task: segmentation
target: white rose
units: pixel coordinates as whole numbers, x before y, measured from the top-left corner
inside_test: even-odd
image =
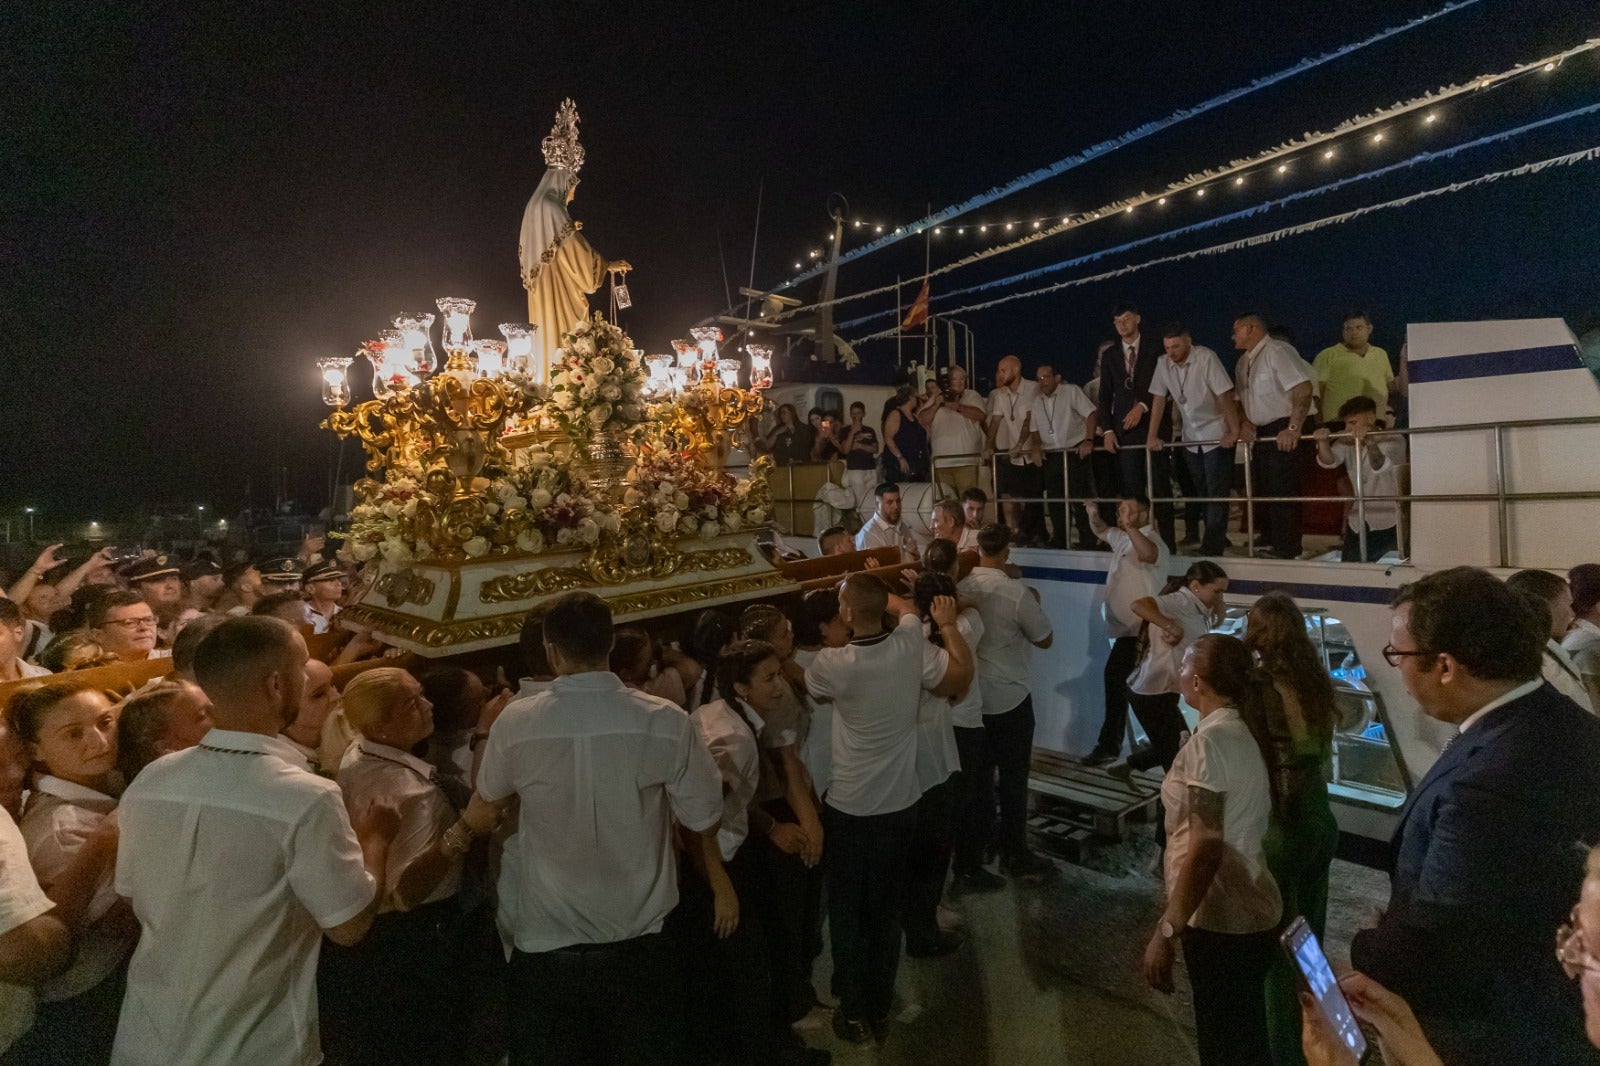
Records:
[[[695,519],[691,516],[686,515],[681,517],[678,524],[678,528],[680,532],[686,535],[694,534],[698,531],[699,526]]]
[[[477,558],[487,554],[490,547],[488,540],[480,535],[467,540],[461,547],[468,557]]]
[[[752,524],[760,524],[765,520],[766,516],[764,509],[758,507],[749,511],[745,518]]]
[[[600,530],[599,525],[592,519],[585,519],[577,528],[577,537],[584,543],[592,545],[598,541]]]
[[[570,528],[562,528],[557,532],[556,541],[557,545],[562,546],[570,544],[574,538],[574,531]]]
[[[538,553],[544,550],[545,544],[542,532],[536,529],[532,529],[520,533],[516,540],[517,547],[523,551],[530,553]]]
[[[717,522],[713,521],[706,521],[701,523],[699,530],[699,536],[705,539],[709,539],[717,536],[719,532],[719,527]]]
[[[590,365],[593,373],[602,376],[609,375],[615,368],[615,364],[612,359],[604,356],[597,356],[592,360]]]
[[[353,558],[359,562],[368,562],[378,554],[378,546],[368,542],[353,542],[350,546],[350,551]]]
[[[403,517],[410,518],[414,516],[418,505],[418,501],[415,497],[406,501],[400,510]]]
[[[611,416],[612,412],[612,408],[610,404],[606,403],[601,403],[589,411],[588,416],[590,423],[596,427],[604,425]]]
[[[728,532],[737,532],[742,526],[742,521],[736,513],[730,513],[722,520],[724,526]]]
[[[384,558],[389,561],[396,562],[408,562],[413,560],[413,555],[409,547],[400,539],[391,537],[382,543],[381,550]]]
[[[620,520],[617,514],[613,512],[602,512],[597,517],[598,524],[602,530],[616,532],[620,530]]]
[[[675,503],[679,510],[687,509],[689,505],[689,499],[686,493],[682,492],[678,492],[675,497]]]
[[[552,493],[542,488],[534,488],[529,496],[529,505],[532,510],[541,510],[550,505],[553,500]]]
[[[656,527],[663,533],[671,533],[677,528],[678,516],[675,510],[663,509],[656,514]]]
[[[709,505],[701,509],[701,517],[706,520],[715,520],[718,516],[718,512],[716,507]]]
[[[642,410],[638,404],[634,403],[621,403],[618,409],[623,417],[630,422],[636,422],[640,420],[642,416]]]
[[[622,395],[621,389],[614,385],[607,385],[601,388],[600,393],[605,400],[613,402],[618,401]]]
[[[534,447],[525,451],[524,458],[527,465],[537,467],[547,465],[551,460],[549,453],[542,447]]]
[[[383,514],[386,518],[393,519],[398,518],[402,509],[400,504],[392,500],[388,500],[382,505],[381,510]]]
[[[577,399],[571,390],[563,390],[554,394],[553,398],[557,407],[563,410],[570,410],[577,405]]]

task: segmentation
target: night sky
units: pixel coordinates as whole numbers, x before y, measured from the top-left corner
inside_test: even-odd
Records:
[[[1440,6],[1441,0],[1329,5],[1242,0],[1141,4],[612,4],[416,5],[105,5],[25,0],[2,15],[9,72],[1,290],[8,345],[0,370],[5,407],[0,508],[83,518],[206,504],[211,515],[272,503],[277,460],[302,510],[324,505],[332,455],[313,360],[351,352],[399,311],[430,310],[441,295],[477,298],[476,334],[527,317],[515,259],[520,211],[544,169],[538,146],[563,95],[577,99],[587,160],[573,213],[601,254],[631,260],[634,306],[622,319],[642,348],[660,350],[691,323],[725,307],[725,288],[748,283],[758,184],[764,185],[755,285],[772,286],[824,241],[828,193],[844,193],[856,218],[902,224],[1137,125]],[[1295,328],[1305,357],[1337,339],[1341,310],[1361,305],[1376,317],[1375,342],[1397,353],[1407,321],[1562,315],[1576,328],[1600,305],[1600,165],[1592,163],[1449,197],[1260,248],[1149,271],[971,315],[984,374],[1007,352],[1055,362],[1081,382],[1118,298],[1137,300],[1151,329],[1177,317],[1225,356],[1233,313],[1254,307]],[[1550,0],[1487,0],[969,215],[968,225],[1087,209],[1444,84],[1556,51],[1600,32],[1594,5]],[[1351,142],[1333,165],[1310,158],[1195,204],[1108,220],[935,281],[934,293],[1069,257],[1169,227],[1600,100],[1600,61],[1593,53],[1509,87],[1445,105],[1436,124],[1399,123],[1382,148]],[[1115,265],[1262,231],[1598,143],[1592,117],[1106,263]],[[920,271],[923,243],[916,239],[841,269],[841,294]],[[979,247],[970,236],[932,248],[934,265]],[[893,361],[892,341],[861,346],[865,361]],[[344,450],[345,481],[361,460],[353,443]],[[863,300],[842,318],[893,305]]]

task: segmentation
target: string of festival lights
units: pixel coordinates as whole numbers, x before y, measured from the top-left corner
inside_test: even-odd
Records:
[[[1402,117],[1423,111],[1418,130],[1434,129],[1441,116],[1440,104],[1465,94],[1498,88],[1534,73],[1552,73],[1573,57],[1600,49],[1600,38],[1592,38],[1570,48],[1513,67],[1498,74],[1477,76],[1466,82],[1448,85],[1370,113],[1354,116],[1328,129],[1306,134],[1256,154],[1188,176],[1155,193],[1140,193],[1085,212],[1059,214],[1002,222],[936,226],[930,231],[936,238],[952,233],[956,236],[1021,233],[1020,238],[984,249],[921,274],[879,287],[783,311],[779,317],[788,317],[831,304],[840,304],[888,293],[996,256],[1014,251],[1101,219],[1129,214],[1146,205],[1166,206],[1169,200],[1191,192],[1196,199],[1204,199],[1209,189],[1232,177],[1232,188],[1242,187],[1255,170],[1283,178],[1298,164],[1294,156],[1321,148],[1313,162],[1329,163],[1339,156],[1340,147],[1334,143],[1371,130],[1367,143],[1374,148],[1394,142],[1402,132],[1391,125]],[[878,233],[887,224],[847,219],[846,232],[866,228]],[[813,249],[808,256],[820,259],[821,252]]]
[[[1145,246],[1248,218],[1305,199],[1326,194],[1364,181],[1380,178],[1405,169],[1448,158],[1472,149],[1503,142],[1528,133],[1599,113],[1600,103],[1594,103],[1443,149],[1425,152],[1378,169],[1350,176],[1228,213],[1005,277],[944,292],[934,299],[943,300],[1024,282]],[[898,313],[899,308],[890,308],[839,323],[839,329],[846,329]]]
[[[1151,121],[983,193],[924,217],[829,261],[821,263],[772,288],[771,292],[782,292],[843,262],[854,260],[973,211],[1139,141],[1252,94],[1463,9],[1475,5],[1480,0],[1453,0],[1442,8],[1321,55],[1304,59],[1293,65],[1213,97],[1193,107],[1181,109],[1161,119]]]
[[[1085,285],[1106,281],[1158,266],[1187,261],[1256,246],[1334,226],[1381,211],[1400,208],[1425,200],[1452,194],[1498,181],[1529,176],[1550,169],[1600,160],[1600,145],[1421,191],[1380,203],[1365,205],[1330,216],[1219,244],[1169,255],[1085,277],[1070,279],[1039,288],[1010,294],[948,310],[945,315],[964,314]],[[853,345],[895,336],[899,331],[897,327],[857,338],[849,342]]]

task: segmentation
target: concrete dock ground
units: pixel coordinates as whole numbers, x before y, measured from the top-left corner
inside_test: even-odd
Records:
[[[826,1010],[815,1010],[800,1029],[811,1045],[832,1049],[836,1063],[974,1066],[1026,1066],[1037,1063],[1076,1066],[1182,1066],[1196,1062],[1190,991],[1180,958],[1171,997],[1149,989],[1140,970],[1143,950],[1160,912],[1162,888],[1156,869],[1153,825],[1136,826],[1127,841],[1093,850],[1080,864],[1058,863],[1061,875],[1040,885],[1012,885],[994,893],[947,899],[945,920],[967,932],[967,942],[952,955],[935,959],[902,959],[895,1014],[884,1045],[851,1046],[834,1039]],[[1350,938],[1388,898],[1387,877],[1373,870],[1338,860],[1332,872],[1326,949],[1337,973],[1347,968]],[[826,1000],[830,965],[826,950],[818,965],[816,987]]]

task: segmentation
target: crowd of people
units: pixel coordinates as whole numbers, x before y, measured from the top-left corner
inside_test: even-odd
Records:
[[[1306,362],[1288,332],[1252,312],[1237,316],[1231,341],[1239,360],[1230,374],[1214,349],[1195,343],[1189,328],[1177,323],[1146,333],[1137,308],[1124,303],[1113,310],[1114,338],[1100,345],[1093,376],[1082,386],[1066,381],[1056,365],[1041,361],[1030,381],[1016,355],[1001,359],[989,397],[969,387],[965,368],[953,366],[921,391],[902,384],[872,425],[864,403],[851,404],[846,424],[834,412],[812,409],[803,423],[792,404],[779,406],[771,432],[751,435],[751,449],[784,464],[844,460],[844,487],[855,501],[868,502],[873,484],[938,480],[958,492],[979,487],[979,466],[993,462],[1001,515],[1025,546],[1067,548],[1075,525],[1077,548],[1097,546],[1085,507],[1067,508],[1066,501],[1139,495],[1155,500],[1156,527],[1171,548],[1216,557],[1230,549],[1230,500],[1242,486],[1235,445],[1250,446],[1255,495],[1277,497],[1316,495],[1363,498],[1344,505],[1342,561],[1375,561],[1399,547],[1401,475],[1408,458],[1403,437],[1394,431],[1406,413],[1404,358],[1398,376],[1387,352],[1371,343],[1372,319],[1366,311],[1351,311],[1342,321],[1341,338]],[[1300,558],[1302,551],[1302,505],[1278,501],[1257,506],[1259,530],[1244,530],[1269,557]],[[1316,467],[1339,471],[1318,493],[1307,490]],[[1110,523],[1113,505],[1103,501],[1100,516]],[[1179,541],[1176,522],[1181,513],[1187,534]]]
[[[936,536],[893,584],[866,570],[793,602],[702,612],[680,642],[613,621],[606,602],[582,591],[562,596],[523,628],[520,685],[455,665],[409,666],[360,635],[342,648],[323,637],[361,577],[319,557],[227,566],[148,553],[118,565],[104,552],[62,577],[58,550],[48,548],[0,601],[0,679],[9,682],[0,750],[0,1060],[11,1063],[420,1062],[826,1062],[794,1027],[828,999],[835,1037],[859,1045],[889,1038],[899,962],[962,950],[944,900],[1054,878],[1059,869],[1030,846],[1028,781],[1036,727],[1029,661],[1056,640],[1047,614],[1008,558],[1015,537],[974,490],[936,508]],[[1396,1063],[1588,1063],[1600,1036],[1600,874],[1585,882],[1582,846],[1600,839],[1600,565],[1498,578],[1466,567],[1427,575],[1400,590],[1387,657],[1426,714],[1460,731],[1412,793],[1394,840],[1391,903],[1355,940],[1345,993]],[[1348,1050],[1302,999],[1300,977],[1276,941],[1295,917],[1323,935],[1337,831],[1326,786],[1337,718],[1332,684],[1293,598],[1273,591],[1251,604],[1242,639],[1216,633],[1229,575],[1211,559],[1169,576],[1170,551],[1146,500],[1122,498],[1111,525],[1090,509],[1091,532],[1109,547],[1105,729],[1086,760],[1123,776],[1159,766],[1163,906],[1143,954],[1147,981],[1166,992],[1183,957],[1202,1063],[1347,1063]],[[160,659],[172,670],[118,697],[82,668]],[[900,523],[893,485],[880,486],[880,519],[890,544]],[[831,987],[814,978],[825,942],[831,953]],[[1127,746],[1129,705],[1147,739]],[[93,647],[77,662],[53,649]]]

